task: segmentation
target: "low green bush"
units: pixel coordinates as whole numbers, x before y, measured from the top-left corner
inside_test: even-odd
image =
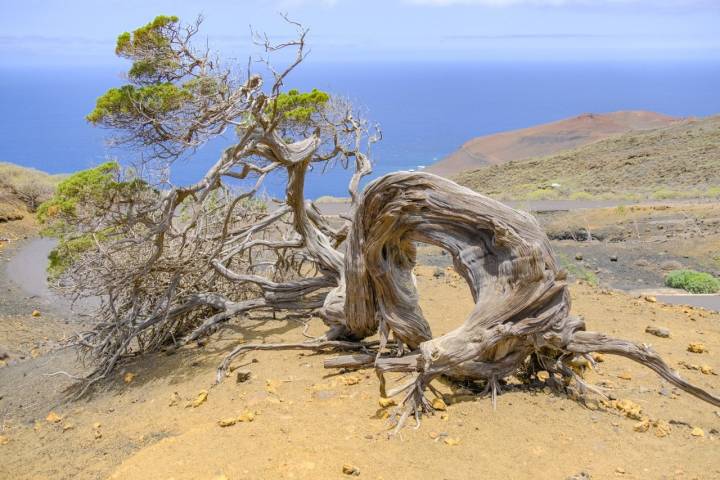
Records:
[[[720,280],[707,273],[690,270],[676,270],[669,273],[665,279],[665,283],[668,287],[675,288],[680,288],[692,293],[702,293],[700,294],[716,293],[720,291]]]

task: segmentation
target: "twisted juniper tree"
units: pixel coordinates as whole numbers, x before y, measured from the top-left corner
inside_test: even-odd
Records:
[[[410,416],[433,410],[425,394],[437,376],[481,382],[494,400],[503,379],[537,363],[581,392],[589,388],[570,366],[574,358],[597,351],[624,356],[650,367],[669,382],[711,404],[720,405],[720,399],[684,381],[648,347],[586,331],[582,319],[571,314],[567,284],[546,237],[533,217],[431,174],[402,172],[386,175],[359,192],[360,179],[371,172],[369,146],[380,137],[345,101],[316,90],[303,93],[283,88],[288,75],[304,60],[306,30],[296,23],[297,39],[277,46],[262,38],[265,53],[291,49],[294,59],[280,72],[265,61],[269,85],[261,75],[228,69],[206,49],[193,46],[201,22],[182,27],[176,17],[158,17],[149,24],[119,37],[115,53],[132,61],[127,85],[107,91],[87,119],[117,132],[117,141],[143,151],[147,162],[128,176],[118,168],[103,171],[102,195],[73,190],[74,197],[55,199],[58,205],[44,210],[64,222],[87,247],[64,273],[77,296],[101,296],[100,318],[93,329],[78,336],[77,343],[96,363],[88,384],[107,375],[123,356],[199,339],[252,312],[288,311],[319,316],[327,326],[326,334],[299,344],[240,345],[229,354],[218,369],[218,382],[234,359],[253,349],[296,348],[350,352],[325,361],[328,368],[376,368],[382,396],[403,395],[396,417],[399,429]],[[413,274],[418,241],[438,246],[451,253],[455,268],[467,282],[476,306],[461,327],[435,338],[419,306]],[[347,216],[328,218],[303,196],[308,169],[337,163],[353,171],[348,188],[350,204]],[[213,138],[233,139],[205,175],[194,184],[174,186],[163,173],[178,159],[189,155]],[[272,205],[257,200],[257,194],[266,177],[281,174],[286,178],[285,200]],[[392,389],[386,388],[384,373],[405,372],[411,380]],[[251,183],[244,191],[232,186],[237,180]]]

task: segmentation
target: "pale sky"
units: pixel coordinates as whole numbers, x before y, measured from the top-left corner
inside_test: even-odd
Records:
[[[0,65],[116,65],[113,50],[115,39],[120,32],[136,28],[159,14],[177,15],[189,21],[201,12],[205,17],[203,33],[213,47],[227,57],[245,58],[251,51],[249,25],[282,41],[291,31],[280,21],[278,12],[285,12],[311,29],[309,43],[314,61],[366,61],[370,59],[389,61],[451,60],[456,61],[509,60],[668,60],[687,59],[720,61],[720,0],[261,0],[0,0]]]

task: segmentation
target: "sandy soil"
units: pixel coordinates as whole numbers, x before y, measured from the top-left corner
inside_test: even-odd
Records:
[[[541,382],[529,387],[508,386],[493,412],[490,402],[458,387],[437,383],[449,405],[446,414],[425,418],[419,429],[405,428],[399,438],[386,439],[387,424],[378,402],[378,383],[372,371],[337,373],[322,368],[325,356],[298,352],[265,352],[252,354],[237,363],[238,369],[220,386],[209,389],[217,363],[239,341],[300,341],[302,326],[298,321],[253,319],[220,333],[207,347],[189,346],[170,355],[160,354],[124,365],[109,384],[89,399],[67,403],[52,410],[61,418],[46,420],[51,408],[38,404],[18,410],[17,405],[33,393],[12,374],[21,364],[0,368],[0,410],[3,420],[0,445],[0,478],[27,479],[163,479],[348,478],[342,471],[344,463],[358,467],[361,479],[464,478],[561,479],[587,471],[592,478],[677,479],[720,478],[720,411],[664,384],[653,372],[621,358],[607,358],[586,379],[606,387],[611,398],[632,400],[643,410],[641,416],[670,425],[670,435],[661,438],[653,425],[645,432],[633,431],[637,422],[616,409],[591,402],[589,408],[564,396],[544,391]],[[697,309],[665,305],[581,285],[573,285],[574,311],[585,317],[589,328],[651,344],[689,380],[720,393],[720,377],[680,366],[679,362],[720,370],[720,315]],[[437,335],[455,327],[471,309],[470,295],[454,273],[435,276],[435,267],[418,267],[418,281],[423,307]],[[67,379],[45,376],[42,382],[57,386],[41,394],[52,400],[62,399]],[[222,428],[217,421],[253,413],[254,420]],[[668,327],[671,338],[658,338],[644,332],[647,325]],[[710,352],[699,354],[687,352],[688,343],[702,341]],[[312,320],[310,334],[320,334],[323,329],[320,320]],[[195,407],[189,406],[206,389],[208,399]],[[249,381],[236,383],[237,372],[249,372]],[[694,427],[702,429],[704,436],[692,436]]]

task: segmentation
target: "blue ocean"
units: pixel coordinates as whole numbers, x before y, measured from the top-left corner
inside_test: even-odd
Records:
[[[387,172],[429,165],[445,156],[473,137],[540,124],[588,112],[600,113],[621,110],[649,110],[676,116],[704,116],[720,113],[720,63],[683,62],[665,63],[557,63],[537,62],[515,63],[313,63],[309,60],[287,80],[287,86],[301,89],[318,88],[350,98],[373,121],[381,124],[384,138],[374,149],[374,178]],[[120,68],[76,68],[72,69],[12,68],[0,67],[0,160],[40,169],[53,173],[64,173],[90,167],[111,158],[130,161],[137,153],[107,147],[106,140],[112,132],[92,127],[83,119],[106,88],[123,84]],[[199,150],[194,157],[175,164],[173,175],[175,182],[186,183],[197,181],[227,143],[218,141]],[[336,166],[322,174],[318,170],[309,178],[306,193],[311,199],[322,195],[345,196],[349,173]],[[280,195],[283,187],[283,178],[272,178],[265,184],[268,195]]]

